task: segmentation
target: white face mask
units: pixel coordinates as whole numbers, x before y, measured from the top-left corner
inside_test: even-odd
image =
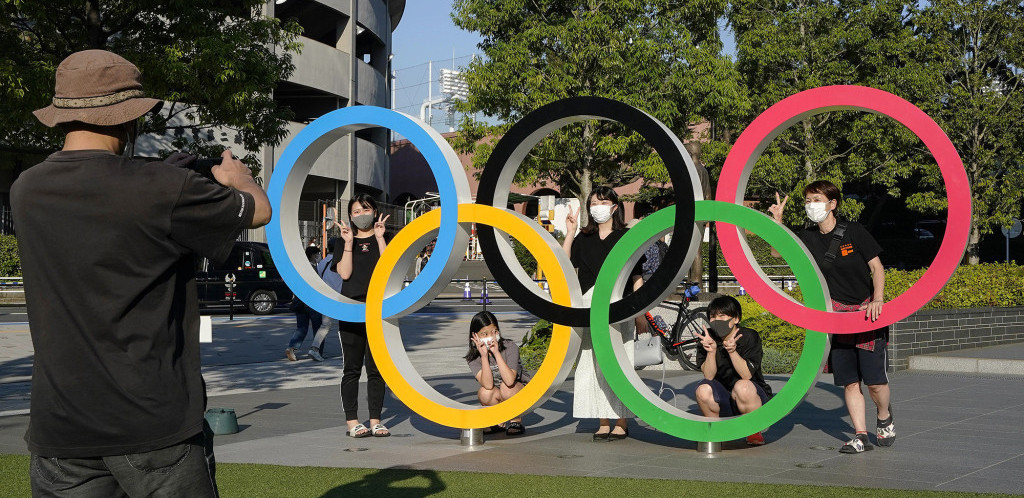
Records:
[[[805,208],[807,216],[812,222],[819,223],[823,221],[827,218],[829,211],[827,208],[827,202],[813,202],[805,204]]]
[[[592,219],[599,224],[606,222],[611,219],[613,206],[609,205],[598,205],[590,207],[589,212]]]

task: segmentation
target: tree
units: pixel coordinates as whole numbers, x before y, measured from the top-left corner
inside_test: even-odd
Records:
[[[961,154],[972,190],[972,225],[968,248],[968,263],[979,264],[978,246],[983,236],[992,232],[995,227],[1009,224],[1011,217],[1019,216],[1024,192],[1024,168],[1020,159],[1024,153],[1024,20],[1024,8],[1019,1],[934,0],[914,13],[914,30],[923,45],[922,55],[927,64],[929,77],[921,87],[920,104],[943,128]],[[922,180],[922,190],[908,197],[908,205],[923,211],[940,211],[947,206],[939,172],[931,169]]]
[[[31,114],[32,110],[47,106],[53,94],[55,68],[66,56],[83,49],[105,49],[118,53],[139,67],[147,95],[168,101],[164,115],[148,121],[143,133],[163,133],[188,128],[220,128],[235,131],[248,154],[242,159],[252,167],[259,168],[257,152],[264,144],[277,145],[286,135],[285,122],[291,111],[277,106],[271,94],[278,81],[287,78],[294,68],[290,56],[302,47],[297,41],[301,28],[296,24],[262,16],[263,0],[225,1],[139,1],[3,0],[0,6],[4,21],[0,27],[0,42],[5,49],[0,56],[0,150],[9,153],[44,153],[59,148],[62,138],[58,131],[41,126]],[[194,141],[179,135],[171,145],[207,155],[214,144],[197,135]],[[186,118],[190,124],[175,124],[174,117]]]
[[[458,27],[481,34],[484,57],[471,63],[465,73],[470,96],[458,109],[466,114],[484,113],[505,124],[492,127],[471,119],[463,120],[454,145],[463,152],[473,152],[476,167],[485,165],[494,143],[517,119],[549,102],[575,96],[600,96],[622,101],[652,114],[682,138],[690,136],[690,125],[708,119],[722,119],[743,114],[745,99],[731,60],[722,56],[716,21],[725,10],[725,0],[647,0],[643,1],[551,0],[512,1],[456,0],[452,17]],[[516,181],[522,184],[556,184],[563,194],[574,194],[583,201],[588,198],[593,184],[625,184],[640,178],[655,186],[669,181],[663,163],[638,134],[608,122],[583,121],[554,132],[535,147],[517,173]]]
[[[801,91],[826,85],[857,84],[875,87],[908,97],[905,84],[911,74],[920,74],[921,68],[912,51],[914,37],[909,25],[910,2],[902,0],[795,0],[787,1],[733,0],[727,17],[735,32],[738,56],[737,64],[752,101],[748,122],[776,102]],[[889,118],[853,111],[823,113],[803,120],[779,136],[764,153],[751,175],[748,194],[773,199],[775,192],[799,194],[805,184],[817,179],[828,179],[841,188],[849,182],[873,183],[887,194],[898,196],[905,179],[927,165],[930,158],[922,155],[920,142],[907,130]],[[843,203],[843,215],[856,220],[865,206],[853,199]],[[800,203],[789,203],[786,215],[787,222],[795,224],[804,220]],[[713,160],[719,168],[727,150],[721,150]]]

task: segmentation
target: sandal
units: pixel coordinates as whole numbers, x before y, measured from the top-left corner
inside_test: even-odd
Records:
[[[510,422],[505,432],[507,436],[516,436],[521,435],[525,433],[525,429],[524,425],[520,422]]]
[[[876,438],[878,446],[887,447],[892,446],[895,440],[896,435],[893,420],[892,409],[890,404],[889,409],[889,417],[884,420],[877,419],[876,424]]]
[[[372,436],[368,428],[361,423],[354,426],[347,431],[347,436],[355,438],[362,438]]]
[[[853,439],[846,443],[840,448],[839,452],[846,454],[855,454],[873,450],[873,447],[868,439],[867,434],[857,434]]]
[[[391,434],[386,426],[380,423],[373,425],[372,432],[372,436],[377,437],[387,437],[391,436]]]
[[[499,425],[494,425],[484,429],[482,434],[493,434],[506,431],[506,424],[497,424]]]

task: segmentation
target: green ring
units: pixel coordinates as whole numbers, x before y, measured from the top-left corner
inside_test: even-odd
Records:
[[[655,236],[673,226],[675,206],[651,214],[628,231],[613,248],[601,268],[594,287],[590,322],[594,353],[601,372],[609,385],[625,406],[653,427],[679,438],[695,441],[714,442],[735,440],[765,429],[783,418],[799,404],[816,381],[822,366],[827,342],[827,334],[808,330],[799,362],[791,378],[769,402],[753,412],[736,417],[716,419],[688,413],[678,409],[659,398],[641,381],[627,361],[622,343],[612,344],[610,331],[608,306],[598,306],[597,303],[610,303],[616,280],[625,278],[631,267],[628,263],[633,254]],[[790,265],[804,293],[805,305],[818,310],[825,310],[825,298],[816,265],[790,232],[762,213],[739,205],[718,201],[697,201],[695,216],[697,221],[716,221],[741,226],[759,235],[780,253]]]

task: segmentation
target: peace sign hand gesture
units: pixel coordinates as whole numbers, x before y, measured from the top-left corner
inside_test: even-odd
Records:
[[[776,203],[769,207],[769,212],[777,223],[782,223],[782,219],[785,206],[789,199],[788,193],[785,198],[781,200],[777,191],[776,193]]]
[[[565,223],[566,223],[567,234],[575,234],[578,226],[579,209],[576,210],[575,215],[573,212],[571,207],[570,207],[566,217]]]
[[[390,215],[384,216],[386,215],[381,214],[378,218],[374,225],[374,233],[377,238],[383,238],[385,231],[385,223],[390,217]]]
[[[335,225],[339,227],[340,231],[341,238],[347,243],[353,243],[354,235],[350,227],[341,220],[335,221]]]

